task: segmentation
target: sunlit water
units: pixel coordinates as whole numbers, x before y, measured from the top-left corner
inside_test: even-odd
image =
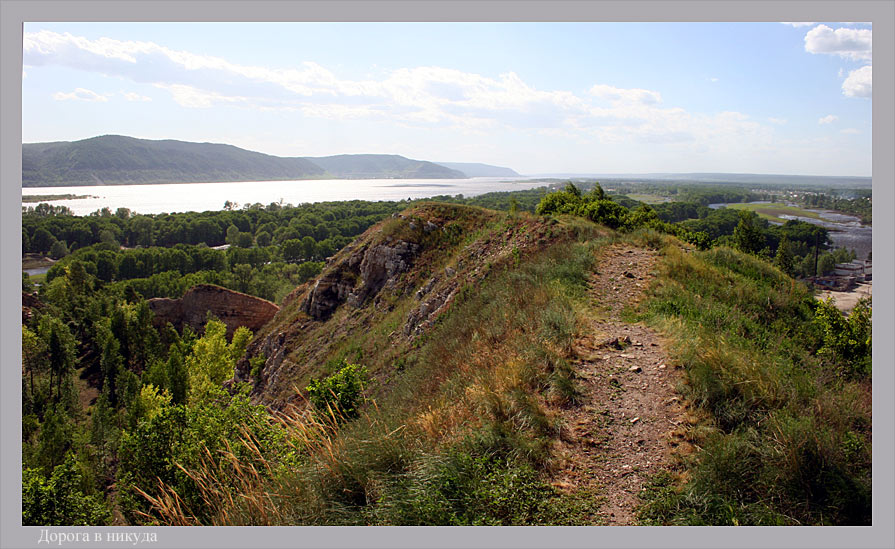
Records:
[[[275,202],[297,205],[303,203],[355,200],[377,201],[382,200],[396,201],[409,198],[414,199],[443,195],[471,197],[491,192],[521,190],[542,187],[545,183],[524,178],[512,179],[506,178],[483,177],[466,179],[382,179],[360,180],[309,180],[219,183],[192,183],[170,184],[23,188],[23,196],[61,194],[90,195],[91,198],[49,201],[50,205],[66,205],[77,215],[87,215],[106,206],[114,211],[121,206],[137,213],[152,214],[194,211],[222,210],[226,201],[235,202],[241,205],[259,203],[266,205]]]

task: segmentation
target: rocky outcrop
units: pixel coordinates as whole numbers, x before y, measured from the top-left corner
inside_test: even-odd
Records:
[[[339,305],[346,303],[357,308],[361,307],[365,301],[385,287],[394,285],[399,275],[409,270],[420,249],[419,244],[398,240],[363,247],[349,255],[345,260],[333,265],[321,275],[303,303],[302,308],[307,314],[316,320],[327,320]]]
[[[170,322],[176,329],[182,330],[183,326],[188,326],[200,332],[206,323],[209,313],[223,322],[228,327],[228,338],[239,326],[244,326],[254,332],[270,321],[279,309],[276,305],[266,300],[210,284],[203,284],[192,287],[181,299],[155,298],[148,301],[149,306],[154,315],[153,323],[159,328]]]

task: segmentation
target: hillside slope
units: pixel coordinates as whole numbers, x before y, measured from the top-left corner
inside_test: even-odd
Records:
[[[245,150],[230,145],[163,140],[158,141],[111,135],[71,142],[23,144],[23,187],[119,184],[138,184],[184,182],[206,182],[303,179],[323,176],[324,172],[322,168],[304,158],[283,158]]]
[[[373,154],[351,154],[322,157],[307,157],[307,159],[322,167],[331,177],[349,179],[378,178],[431,178],[454,179],[468,177],[463,172],[430,162],[413,160],[397,155]]]
[[[409,159],[396,155],[364,154],[321,157],[279,157],[246,150],[231,145],[170,140],[150,140],[114,135],[107,135],[73,142],[27,143],[22,146],[22,176],[25,187],[207,182],[291,180],[330,178],[434,178],[455,179],[468,177],[463,172],[430,162]]]
[[[230,498],[233,479],[211,469],[193,471],[215,524],[519,525],[524,524],[868,524],[870,507],[871,410],[868,378],[842,372],[842,363],[821,352],[812,292],[764,261],[723,247],[700,252],[672,237],[649,230],[618,233],[577,217],[515,215],[466,206],[432,203],[415,206],[376,225],[333,257],[316,279],[292,291],[273,319],[256,333],[228,386],[235,391],[243,381],[253,402],[265,404],[288,429],[289,464],[257,462],[268,473],[239,477],[241,498]],[[154,510],[166,524],[198,524],[173,506],[157,505]],[[232,455],[255,452],[250,440]]]
[[[435,162],[438,164],[454,170],[461,171],[469,177],[512,177],[521,175],[509,168],[479,163],[440,162]]]

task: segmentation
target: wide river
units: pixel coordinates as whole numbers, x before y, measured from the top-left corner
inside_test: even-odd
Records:
[[[30,187],[22,189],[22,196],[64,194],[89,195],[91,198],[49,201],[53,205],[68,206],[76,215],[85,216],[106,206],[113,211],[122,206],[134,212],[144,214],[222,210],[226,201],[235,202],[241,205],[259,203],[266,205],[275,202],[297,205],[303,203],[355,200],[377,201],[382,200],[396,201],[409,198],[414,199],[445,195],[471,197],[491,192],[522,190],[546,186],[544,182],[526,178],[481,177],[466,179],[382,179],[360,180],[308,180],[218,183],[196,183],[59,187]]]

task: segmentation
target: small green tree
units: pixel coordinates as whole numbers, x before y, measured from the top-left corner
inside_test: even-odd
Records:
[[[204,335],[194,343],[192,352],[185,360],[187,370],[189,374],[189,395],[188,400],[192,406],[195,402],[203,401],[222,392],[222,384],[233,375],[236,362],[245,352],[246,347],[251,337],[251,331],[244,327],[238,328],[234,333],[229,345],[226,338],[227,326],[219,320],[211,319],[206,323]]]
[[[774,262],[782,271],[788,275],[793,276],[795,272],[795,259],[789,239],[784,235],[780,240]]]
[[[744,211],[740,213],[740,219],[736,228],[734,229],[733,238],[737,249],[742,252],[752,254],[758,254],[765,246],[765,237],[758,224],[758,219],[756,215],[751,212]]]
[[[61,240],[56,240],[51,246],[49,252],[50,257],[57,260],[69,255],[70,252],[67,245],[65,241]]]

